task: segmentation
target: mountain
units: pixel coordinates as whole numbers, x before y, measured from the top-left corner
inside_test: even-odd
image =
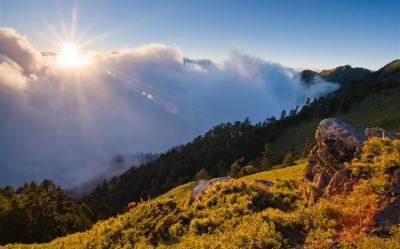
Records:
[[[328,70],[324,70],[319,73],[311,70],[305,70],[300,73],[302,81],[308,84],[312,82],[316,76],[319,76],[326,81],[339,83],[342,87],[353,81],[362,79],[370,75],[371,71],[367,69],[363,68],[354,68],[349,65],[343,65],[345,66],[340,66],[333,69]]]
[[[260,123],[252,124],[249,119],[242,122],[228,123],[217,125],[203,135],[196,138],[191,142],[172,149],[160,155],[158,159],[139,168],[131,168],[123,174],[101,184],[83,200],[86,204],[90,206],[103,218],[123,211],[129,202],[154,197],[166,192],[172,188],[188,182],[195,178],[197,173],[205,172],[211,177],[217,177],[229,174],[235,175],[268,169],[272,165],[280,163],[285,155],[291,153],[296,157],[306,154],[313,143],[313,135],[315,128],[321,119],[330,116],[339,118],[360,127],[379,126],[397,132],[400,128],[400,82],[395,76],[398,72],[392,63],[363,78],[348,83],[338,91],[323,98],[308,101],[301,109],[295,109],[283,112],[280,118],[271,117]],[[383,72],[389,72],[378,77]],[[248,164],[253,167],[245,168]]]
[[[316,144],[307,159],[298,161],[293,166],[274,169],[234,179],[204,179],[179,186],[159,197],[150,200],[129,203],[127,211],[120,215],[96,223],[91,229],[56,239],[48,243],[27,245],[17,244],[10,244],[3,247],[8,249],[37,248],[35,249],[60,248],[209,248],[233,249],[246,248],[259,249],[268,248],[399,248],[400,234],[398,215],[399,210],[400,176],[400,143],[399,136],[376,128],[367,129],[365,134],[356,128],[339,120],[333,119],[325,119],[320,122],[316,131]],[[194,191],[200,186],[205,186],[201,192],[190,201]]]
[[[309,84],[313,82],[315,77],[319,75],[317,72],[310,70],[305,70],[301,72],[300,77],[300,78],[304,83]]]
[[[361,68],[354,68],[348,65],[344,65],[346,66],[342,66],[329,70],[324,70],[319,73],[320,77],[324,79],[331,82],[337,82],[343,85],[347,84],[347,83],[367,77],[367,76],[372,72],[367,69]]]
[[[400,77],[400,59],[399,59],[391,62],[386,65],[385,66],[374,73],[378,79],[391,78],[395,78],[399,79]]]

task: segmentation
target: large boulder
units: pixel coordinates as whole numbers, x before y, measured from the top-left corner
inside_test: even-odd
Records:
[[[329,118],[321,121],[316,131],[315,137],[317,141],[317,145],[312,150],[308,158],[308,165],[305,171],[305,178],[309,181],[316,181],[322,177],[322,182],[321,187],[325,187],[327,184],[327,179],[331,177],[337,170],[341,170],[343,167],[343,163],[351,160],[356,152],[360,149],[365,139],[363,132],[337,119]]]
[[[352,190],[353,186],[358,182],[358,179],[352,178],[349,171],[344,168],[344,163],[357,159],[362,149],[363,143],[368,139],[374,137],[396,139],[400,139],[400,136],[386,131],[378,127],[368,128],[363,132],[342,121],[333,118],[329,118],[321,121],[316,131],[315,137],[318,142],[311,151],[308,157],[308,162],[304,172],[303,196],[312,204],[321,197],[328,197],[339,194],[345,194]],[[393,213],[397,214],[399,208],[397,202],[393,205],[389,205],[385,211],[378,214],[377,217],[383,224],[386,217]],[[400,174],[398,171],[398,180],[393,188],[396,196],[400,195]],[[313,188],[309,188],[309,184],[312,184]]]
[[[197,197],[204,193],[212,186],[217,183],[223,182],[227,182],[231,180],[232,180],[232,178],[228,176],[226,177],[214,178],[210,180],[201,180],[196,183],[193,189],[190,197],[190,201],[189,203],[193,202]]]
[[[321,121],[316,131],[315,137],[317,141],[316,145],[311,151],[308,157],[308,161],[307,166],[304,172],[305,185],[311,183],[319,189],[319,196],[316,196],[316,193],[310,193],[310,188],[303,188],[304,192],[304,197],[309,199],[310,203],[315,202],[321,195],[330,196],[339,193],[344,193],[350,191],[355,182],[349,175],[347,171],[344,171],[343,163],[350,161],[361,148],[366,138],[363,132],[344,122],[333,118],[329,118]]]

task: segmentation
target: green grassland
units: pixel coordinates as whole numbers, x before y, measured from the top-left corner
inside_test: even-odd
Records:
[[[263,180],[267,180],[276,183],[280,181],[294,181],[298,183],[302,180],[303,176],[303,171],[305,167],[305,163],[303,163],[296,165],[272,170],[268,171],[261,172],[246,176],[240,178],[246,181]]]
[[[400,87],[396,88],[386,89],[378,93],[371,93],[366,98],[359,102],[355,102],[349,110],[345,112],[341,112],[333,116],[357,127],[363,129],[376,126],[395,132],[400,132]],[[297,122],[296,126],[292,126],[282,130],[278,138],[273,141],[270,145],[272,150],[278,154],[283,155],[293,148],[296,152],[301,153],[303,149],[305,140],[313,138],[320,119],[319,118],[316,118],[305,121]]]

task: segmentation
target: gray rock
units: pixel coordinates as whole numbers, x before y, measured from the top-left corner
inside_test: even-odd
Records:
[[[322,171],[328,175],[323,176],[325,179],[330,178],[337,170],[341,170],[343,167],[343,163],[350,161],[362,145],[365,140],[364,134],[359,130],[349,125],[342,121],[333,118],[329,118],[321,121],[317,129],[315,136],[317,144],[309,154],[307,167],[304,173],[306,180],[311,181],[317,180],[316,177],[320,176]]]
[[[206,192],[206,190],[210,188],[213,185],[217,183],[223,182],[227,182],[231,180],[232,178],[228,176],[226,177],[214,178],[210,180],[201,180],[197,182],[193,189],[190,197],[190,201],[189,203],[193,202],[198,196]]]
[[[346,123],[337,119],[332,118],[328,118],[321,121],[316,132],[316,137],[318,144],[317,146],[319,147],[318,152],[320,158],[326,165],[333,164],[342,163],[351,160],[357,148],[361,146],[365,139],[364,135],[361,131]],[[331,161],[333,158],[334,162]]]
[[[256,183],[264,186],[269,187],[273,186],[273,182],[266,180],[256,179],[255,181]]]
[[[399,197],[392,201],[391,203],[384,207],[384,209],[375,214],[373,218],[378,226],[383,227],[400,224],[400,199]]]
[[[321,190],[330,185],[329,189],[329,193],[339,191],[335,189],[340,187],[340,192],[343,192],[346,184],[346,188],[352,188],[351,182],[349,184],[350,179],[340,179],[339,176],[345,177],[342,175],[336,175],[335,179],[332,179],[333,176],[344,169],[343,164],[345,162],[351,161],[357,151],[359,151],[366,138],[363,132],[344,122],[333,118],[329,118],[321,121],[316,131],[315,137],[317,141],[316,146],[311,151],[308,157],[308,161],[307,166],[304,172],[304,178],[306,182],[312,182]],[[311,196],[310,194],[302,193],[306,196]],[[303,191],[307,191],[306,187]]]
[[[400,139],[400,136],[394,133],[388,132],[381,128],[377,127],[373,127],[371,128],[367,128],[365,131],[365,135],[367,139],[374,137],[384,138],[395,139]]]
[[[329,174],[324,170],[322,170],[316,174],[314,178],[314,181],[318,187],[319,188],[321,189],[324,188],[329,184],[330,178]]]
[[[400,223],[400,169],[399,169],[395,172],[394,176],[394,180],[392,188],[392,193],[394,197],[392,202],[383,208],[384,209],[378,212],[378,213],[374,215],[374,219],[379,227],[380,226],[386,227],[384,226],[399,225]]]
[[[351,179],[350,176],[350,172],[347,170],[343,170],[335,173],[327,186],[323,197],[329,197],[335,195],[341,194],[345,194],[351,191],[353,187],[358,181],[357,179]]]

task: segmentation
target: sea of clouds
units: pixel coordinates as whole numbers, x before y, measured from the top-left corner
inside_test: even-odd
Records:
[[[216,63],[210,60],[193,60],[186,58],[179,49],[160,44],[150,44],[140,47],[111,52],[89,52],[84,56],[90,63],[77,67],[59,65],[56,55],[42,53],[34,48],[27,38],[12,29],[0,27],[0,185],[11,184],[15,185],[32,179],[39,180],[50,178],[64,186],[71,186],[96,176],[105,171],[113,155],[140,152],[161,152],[175,145],[187,142],[220,122],[242,120],[248,116],[253,121],[260,121],[304,103],[307,98],[319,97],[337,89],[338,85],[320,80],[309,87],[300,82],[297,71],[258,57],[233,51],[223,63]]]

